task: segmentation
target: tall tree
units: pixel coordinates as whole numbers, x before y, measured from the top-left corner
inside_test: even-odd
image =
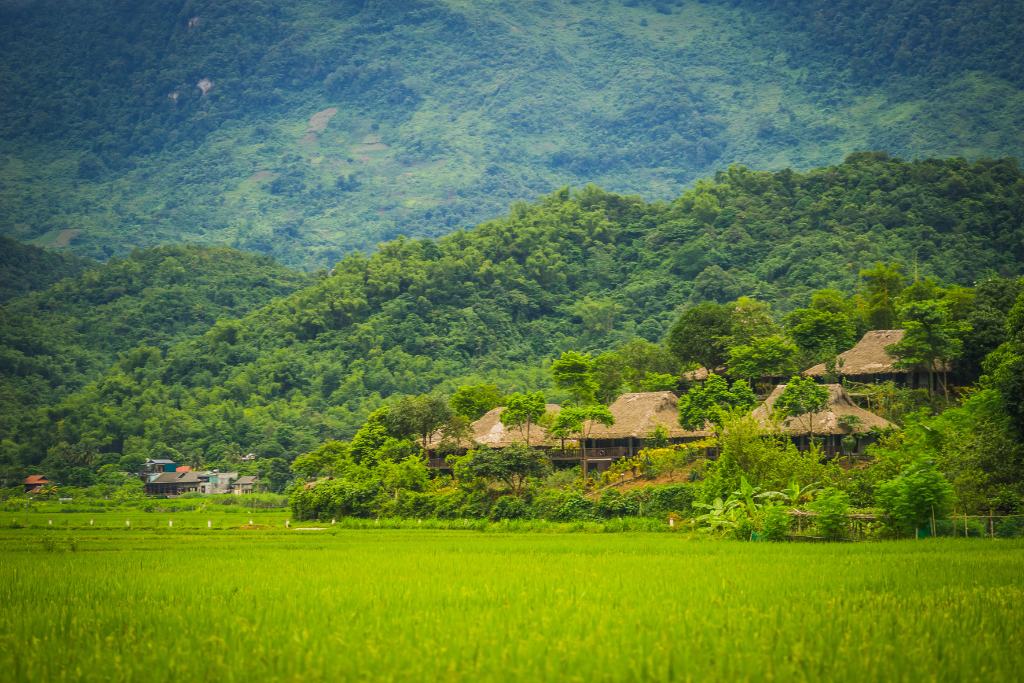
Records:
[[[748,343],[730,348],[727,362],[728,374],[734,378],[744,379],[752,383],[763,377],[782,377],[797,370],[795,361],[797,350],[794,344],[780,335],[755,338]]]
[[[598,388],[597,382],[594,376],[594,359],[588,354],[570,350],[563,353],[559,358],[552,362],[551,371],[556,387],[565,390],[571,395],[573,403],[577,405],[585,405],[593,402]]]
[[[827,408],[829,398],[829,392],[827,387],[816,383],[812,378],[795,375],[787,382],[786,387],[776,401],[774,407],[776,412],[786,417],[796,418],[806,415],[808,426],[808,444],[814,435],[813,415]]]
[[[689,430],[697,431],[705,429],[709,423],[716,432],[720,429],[727,414],[736,410],[750,410],[756,403],[757,399],[747,382],[743,380],[736,380],[730,386],[724,378],[712,373],[702,385],[693,388],[681,398],[678,405],[680,425]]]
[[[666,342],[669,349],[681,363],[686,364],[696,362],[711,373],[726,361],[729,342],[733,333],[733,316],[728,306],[715,303],[703,303],[684,310],[670,329]]]
[[[449,401],[451,408],[454,412],[471,420],[476,420],[492,409],[500,405],[504,398],[502,393],[498,386],[493,384],[479,384],[475,385],[460,385]]]
[[[921,300],[908,303],[900,307],[900,312],[906,332],[902,340],[887,349],[897,357],[897,367],[925,370],[928,374],[930,391],[934,391],[936,370],[946,373],[950,362],[961,355],[963,347],[962,337],[970,330],[966,322],[952,320],[947,303],[936,300]]]
[[[901,266],[897,264],[886,264],[880,262],[869,268],[861,270],[859,274],[862,281],[867,307],[866,316],[870,329],[893,329],[897,320],[896,299],[903,288],[904,279]]]
[[[443,427],[453,414],[447,400],[437,395],[426,394],[415,396],[404,396],[389,408],[387,419],[392,430],[402,436],[411,436],[418,439],[423,450],[426,451],[429,439],[432,434]]]
[[[502,424],[508,428],[525,427],[526,445],[530,446],[530,438],[531,426],[537,423],[544,415],[546,411],[546,403],[542,392],[535,392],[531,393],[513,393],[507,397],[505,409],[501,413],[499,417]]]

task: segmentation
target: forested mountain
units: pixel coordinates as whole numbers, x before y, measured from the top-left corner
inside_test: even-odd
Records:
[[[142,344],[157,351],[168,348],[176,341],[205,332],[219,318],[240,316],[311,281],[311,277],[282,267],[266,257],[223,248],[186,246],[152,248],[90,268],[76,277],[66,278],[46,289],[13,299],[0,307],[0,420],[3,437],[8,437],[18,423],[33,415],[34,408],[57,400],[103,373],[122,353]],[[26,253],[35,253],[14,245]]]
[[[76,275],[95,263],[69,254],[64,254],[21,243],[6,237],[0,236],[0,304],[16,296],[44,288],[63,278]]]
[[[226,316],[205,333],[161,350],[144,346],[124,355],[107,375],[35,416],[20,413],[22,423],[5,425],[7,457],[34,463],[55,447],[114,459],[174,449],[175,457],[212,458],[254,450],[262,455],[295,457],[327,438],[347,437],[386,397],[452,387],[470,380],[498,381],[504,389],[541,388],[549,383],[543,362],[567,348],[604,350],[639,337],[660,343],[682,305],[752,296],[783,312],[807,304],[812,289],[830,287],[853,295],[862,269],[881,261],[904,263],[907,278],[935,277],[948,284],[969,284],[988,275],[1019,276],[1024,262],[1024,177],[1015,161],[900,161],[881,154],[857,154],[840,165],[806,172],[756,172],[738,166],[700,183],[670,203],[651,203],[589,187],[576,192],[560,190],[532,204],[515,204],[508,216],[434,240],[397,239],[370,255],[350,254],[323,279],[234,320]],[[137,335],[133,340],[149,345],[164,339]],[[58,301],[60,286],[42,295]]]
[[[0,233],[45,246],[63,246],[100,259],[138,247],[178,241],[226,244],[271,254],[286,263],[317,267],[396,235],[436,236],[501,213],[512,201],[590,182],[651,200],[671,198],[695,180],[736,162],[759,168],[808,167],[837,162],[852,150],[885,149],[904,157],[1020,155],[1024,149],[1024,66],[1017,42],[1024,28],[1024,6],[1013,0],[960,1],[766,2],[759,0],[546,0],[534,3],[352,0],[152,0],[4,0],[0,7],[0,199]]]

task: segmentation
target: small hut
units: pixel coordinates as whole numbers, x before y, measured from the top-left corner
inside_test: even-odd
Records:
[[[827,454],[832,455],[842,452],[842,439],[853,435],[855,442],[852,453],[861,453],[877,432],[895,428],[891,422],[854,404],[849,395],[840,384],[826,384],[829,394],[828,404],[823,411],[782,419],[780,423],[773,419],[774,405],[787,386],[783,384],[776,386],[763,403],[751,413],[766,428],[777,428],[794,439],[798,446],[805,444],[809,436],[824,437],[824,449]]]
[[[891,380],[903,385],[915,388],[928,386],[929,379],[927,370],[901,368],[896,366],[898,359],[887,350],[888,347],[899,342],[904,338],[905,330],[896,329],[892,330],[874,330],[866,332],[854,347],[836,356],[835,374],[853,381],[865,383],[882,382]],[[821,363],[805,370],[802,374],[819,379],[824,377],[829,373],[825,363]],[[935,372],[941,372],[949,368],[936,366]]]
[[[52,483],[43,475],[34,474],[26,477],[23,483],[24,491],[26,493],[38,493],[45,487],[49,486]]]
[[[615,421],[611,426],[596,424],[590,426],[587,442],[588,460],[599,469],[607,468],[612,461],[625,457],[630,457],[643,448],[659,427],[663,428],[670,443],[682,443],[710,436],[710,431],[688,431],[678,423],[678,398],[670,391],[624,393],[608,407]]]
[[[505,408],[500,406],[489,411],[471,424],[469,434],[454,444],[454,450],[464,452],[474,448],[483,447],[501,449],[517,443],[522,444],[528,443],[532,448],[551,449],[560,446],[559,441],[550,436],[540,424],[531,424],[529,430],[529,439],[527,439],[527,429],[525,425],[512,428],[506,427],[501,421],[500,417]],[[427,449],[430,454],[429,466],[446,470],[449,466],[444,457],[436,455],[443,443],[443,435],[438,431],[428,440]],[[552,415],[560,412],[560,406],[556,404],[546,404],[546,414]]]

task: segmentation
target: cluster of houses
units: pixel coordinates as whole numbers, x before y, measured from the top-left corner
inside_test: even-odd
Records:
[[[572,464],[585,458],[590,469],[604,470],[615,460],[634,456],[656,436],[673,444],[698,441],[711,435],[707,430],[686,430],[678,424],[677,396],[669,391],[625,393],[608,407],[615,421],[612,425],[594,424],[587,427],[584,443],[567,448],[564,440],[556,439],[540,425],[508,428],[500,420],[503,407],[494,408],[472,424],[470,434],[457,443],[454,450],[463,452],[473,448],[503,448],[516,443],[525,443],[547,451],[553,461]],[[841,384],[828,383],[829,398],[825,408],[817,413],[786,418],[779,424],[773,420],[773,406],[785,388],[785,384],[777,384],[751,414],[765,426],[776,427],[793,439],[797,446],[806,445],[808,435],[820,439],[823,450],[829,457],[844,451],[853,454],[861,453],[877,434],[895,427],[889,421],[857,405]],[[927,372],[900,369],[887,348],[903,339],[904,330],[876,330],[868,332],[853,348],[838,355],[834,369],[822,364],[807,369],[803,375],[821,380],[832,374],[852,381],[866,383],[892,380],[904,386],[921,387]],[[151,459],[146,462],[139,474],[149,495],[171,497],[194,492],[205,494],[247,494],[256,491],[259,483],[257,477],[234,472],[198,471],[167,459]],[[437,469],[449,469],[450,465],[440,453],[441,439],[438,435],[428,445],[429,465]],[[26,493],[38,493],[52,483],[41,475],[31,475],[23,481]],[[707,378],[707,371],[688,373],[687,381],[700,382]],[[548,403],[546,412],[556,415],[561,406]]]
[[[190,466],[182,465],[167,459],[150,459],[145,462],[140,473],[147,495],[172,497],[195,492],[203,494],[249,494],[256,491],[258,484],[258,478],[250,475],[240,475],[237,471],[222,472],[218,470],[194,471]]]
[[[589,469],[604,470],[617,459],[634,456],[656,436],[673,444],[695,442],[710,436],[710,430],[685,430],[678,422],[677,396],[669,391],[625,393],[608,407],[615,421],[611,426],[596,423],[584,429],[588,435],[581,447],[567,449],[565,443],[551,436],[541,426],[531,425],[528,440],[525,427],[506,427],[499,419],[504,407],[494,408],[471,425],[470,435],[456,444],[454,450],[463,452],[472,448],[503,448],[515,443],[525,443],[547,451],[553,462],[578,463],[585,455]],[[830,457],[840,453],[860,454],[876,435],[896,426],[887,420],[857,405],[842,384],[827,383],[829,397],[826,407],[817,413],[785,418],[780,424],[774,420],[773,406],[785,388],[785,384],[776,384],[752,414],[762,425],[779,429],[799,447],[806,447],[810,435],[818,439],[825,454]],[[919,386],[920,372],[896,368],[896,360],[885,348],[903,338],[903,330],[877,330],[868,332],[855,346],[837,357],[835,374],[855,382],[876,382],[892,380],[906,386]],[[438,452],[442,442],[438,436],[428,444],[431,467],[447,470],[451,465]],[[803,375],[821,380],[830,373],[823,363],[808,369]],[[707,379],[707,371],[698,371],[686,377],[692,383]],[[547,413],[556,415],[561,406],[548,404]]]

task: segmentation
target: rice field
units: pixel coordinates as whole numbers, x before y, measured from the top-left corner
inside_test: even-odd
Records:
[[[702,540],[679,533],[533,534],[417,529],[226,529],[142,527],[124,528],[0,528],[0,679],[7,681],[309,681],[320,680],[455,681],[867,680],[1018,681],[1024,661],[1024,542],[981,539],[848,544],[773,544]]]

